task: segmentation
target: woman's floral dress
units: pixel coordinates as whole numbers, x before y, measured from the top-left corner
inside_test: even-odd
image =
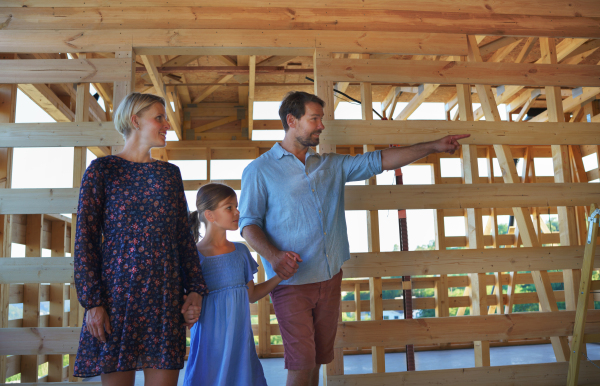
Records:
[[[187,219],[188,212],[179,168],[166,162],[135,163],[113,155],[93,160],[84,175],[80,190],[74,260],[75,264],[75,283],[79,301],[86,310],[103,305],[110,318],[111,334],[107,335],[107,343],[102,343],[91,335],[84,320],[74,370],[75,377],[90,377],[105,373],[153,368],[158,369],[180,369],[184,367],[185,331],[182,309],[184,292],[206,293],[198,255]]]

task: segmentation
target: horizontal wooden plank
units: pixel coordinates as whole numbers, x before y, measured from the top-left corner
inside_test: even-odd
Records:
[[[324,143],[335,145],[381,144],[393,144],[406,145],[435,140],[447,135],[470,134],[472,136],[460,140],[460,144],[487,145],[496,144],[519,145],[555,145],[562,144],[581,145],[596,144],[600,143],[600,123],[547,123],[472,121],[430,121],[414,120],[400,121],[380,120],[374,121],[352,120],[324,120],[325,129],[319,139]]]
[[[409,32],[401,34],[382,31],[303,31],[302,35],[294,31],[285,30],[221,29],[204,29],[200,31],[189,29],[131,29],[100,30],[82,29],[76,30],[59,29],[41,31],[29,30],[24,31],[0,30],[0,52],[36,53],[75,52],[96,51],[103,52],[135,49],[136,53],[150,55],[163,53],[176,54],[177,50],[193,47],[195,54],[204,55],[234,54],[238,52],[254,53],[258,55],[282,55],[286,53],[293,55],[312,55],[315,47],[343,52],[374,53],[467,55],[466,35],[462,34],[437,34]]]
[[[106,146],[124,145],[124,140],[122,135],[116,131],[113,122],[58,122],[56,123],[22,123],[0,124],[0,142],[3,146],[10,147],[41,147]]]
[[[571,86],[575,87],[584,86],[600,86],[600,67],[593,65],[560,65],[542,64],[436,61],[389,60],[375,59],[316,59],[316,65],[319,70],[317,76],[318,80],[325,81],[346,81],[380,83],[395,83],[469,84],[500,85],[544,86]]]
[[[550,184],[522,184],[516,188],[510,184],[444,185],[412,185],[390,186],[346,186],[345,191],[345,210],[419,209],[476,208],[530,207],[541,206],[585,206],[595,202],[600,202],[600,190],[596,184],[572,183],[552,183]]]
[[[529,15],[544,15],[600,17],[600,12],[593,1],[580,0],[565,2],[561,0],[531,0],[525,3],[519,0],[505,0],[491,4],[475,0],[463,0],[459,3],[451,2],[444,0],[421,0],[417,2],[409,0],[330,0],[326,2],[318,0],[307,0],[301,3],[305,8],[339,8],[366,9],[380,9],[410,11],[426,11],[436,10],[442,8],[448,12],[512,14]],[[60,7],[83,7],[87,8],[106,7],[121,7],[124,3],[120,0],[87,0],[83,2],[76,0],[60,0]],[[271,7],[274,3],[270,0],[225,0],[218,3],[218,7]],[[0,8],[21,7],[48,7],[48,0],[5,0],[0,4]],[[128,6],[157,7],[174,6],[171,0],[131,0],[127,2]],[[194,7],[208,7],[216,5],[212,0],[181,0],[177,2],[177,6]],[[276,3],[278,7],[294,8],[299,5],[297,1],[280,0]]]
[[[411,386],[432,385],[459,386],[487,386],[510,385],[545,386],[562,386],[566,384],[568,369],[568,362],[550,363],[466,368],[439,370],[359,374],[327,376],[327,386],[383,386],[396,385]],[[600,366],[600,361],[581,361],[579,375],[580,384],[592,385],[597,383],[598,377],[598,370],[596,366]]]
[[[383,252],[351,253],[351,259],[345,262],[343,268],[344,278],[361,277],[386,277],[391,276],[474,273],[528,271],[537,270],[572,269],[581,269],[583,258],[584,246],[561,246],[559,247],[513,248],[493,248],[476,250],[466,249],[462,250]],[[596,253],[595,268],[600,268],[600,250]]]
[[[51,327],[37,328],[0,328],[0,340],[3,344],[0,347],[0,355],[30,355],[53,354],[76,354],[79,343],[80,333],[81,329],[77,327]]]
[[[572,336],[575,317],[575,311],[562,311],[553,313],[545,312],[517,313],[502,315],[494,315],[451,317],[444,317],[398,320],[347,322],[339,323],[336,336],[335,347],[369,346],[403,346],[409,344],[430,344],[469,341],[535,338],[541,336]],[[584,333],[600,333],[600,310],[589,310]]]
[[[79,188],[65,188],[61,189],[4,189],[0,190],[0,214],[42,214],[47,212],[56,213],[76,213],[78,204]]]
[[[62,257],[42,258],[28,257],[26,258],[8,258],[0,259],[0,284],[25,283],[74,283],[74,263],[72,257]]]
[[[282,124],[280,120],[254,120],[253,123],[253,130],[283,130],[283,128]]]
[[[131,76],[131,59],[23,59],[21,60],[0,60],[0,83],[11,84],[25,83],[29,84],[42,83],[72,83],[91,82],[95,83],[125,81]]]
[[[391,32],[452,33],[460,32],[465,34],[568,37],[600,37],[597,19],[582,15],[578,17],[553,15],[535,16],[512,14],[448,12],[444,7],[432,8],[426,11],[415,11],[380,9],[327,8],[287,7],[210,7],[151,7],[140,13],[137,7],[121,6],[94,8],[66,7],[31,8],[26,7],[0,8],[0,20],[6,20],[4,29],[15,30],[89,29],[94,30],[139,29],[155,28],[159,29],[180,28],[198,29],[215,28],[233,29],[290,30],[384,31]]]
[[[517,189],[509,184],[454,185],[450,184],[434,185],[372,186],[346,186],[345,191],[345,210],[420,209],[487,208],[506,208],[520,206],[529,207],[586,206],[594,202],[600,202],[600,192],[595,184],[565,183],[558,184],[554,183],[523,184]],[[0,189],[0,214],[32,214],[49,212],[54,213],[75,213],[77,208],[79,188],[64,188],[62,189]]]

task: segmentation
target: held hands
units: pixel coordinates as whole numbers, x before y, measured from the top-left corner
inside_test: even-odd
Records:
[[[470,136],[470,134],[466,134],[462,135],[450,135],[442,138],[432,143],[435,151],[438,152],[444,152],[452,154],[461,146],[458,142],[459,139],[466,138]]]
[[[105,330],[107,334],[111,334],[111,330],[109,317],[106,311],[103,306],[99,306],[94,308],[90,309],[86,312],[86,327],[92,336],[96,338],[102,342],[102,343],[106,343],[106,339]]]
[[[201,311],[202,300],[202,296],[192,291],[189,295],[184,295],[184,304],[182,307],[181,313],[183,314],[185,322],[184,325],[190,328],[198,321]]]
[[[290,251],[281,251],[276,254],[274,259],[271,263],[274,270],[277,275],[283,280],[287,280],[291,278],[297,271],[299,266],[297,262],[302,262],[302,260],[298,254],[294,252]]]

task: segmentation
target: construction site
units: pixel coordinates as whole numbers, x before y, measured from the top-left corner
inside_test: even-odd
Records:
[[[600,187],[600,3],[596,0],[463,0],[381,0],[281,1],[129,0],[1,0],[0,5],[0,383],[76,385],[85,381],[72,375],[85,310],[77,302],[72,254],[80,183],[90,158],[118,154],[125,143],[113,124],[113,113],[129,92],[151,93],[164,98],[172,132],[165,148],[153,148],[152,157],[165,161],[204,161],[206,179],[184,179],[184,190],[191,193],[210,181],[224,182],[240,193],[242,179],[211,178],[211,162],[226,160],[253,160],[273,147],[277,140],[263,140],[284,133],[280,119],[254,119],[262,102],[279,102],[291,90],[312,92],[325,101],[324,127],[316,152],[350,155],[435,140],[447,135],[468,134],[457,153],[429,155],[414,164],[428,167],[430,184],[403,184],[400,168],[392,185],[378,185],[376,177],[345,189],[345,211],[358,211],[366,226],[367,251],[353,252],[343,266],[342,299],[333,362],[323,367],[322,385],[600,385],[600,255],[598,232]],[[58,188],[32,183],[31,188],[14,187],[17,150],[48,147],[73,149],[72,185]],[[259,358],[282,358],[283,347],[270,296],[250,305]],[[432,209],[434,242],[428,250],[409,249],[406,211]],[[471,348],[473,357],[458,369],[415,365],[415,354]],[[511,347],[510,356],[529,355],[532,345],[551,345],[554,357],[545,363],[499,364],[491,360],[490,348]],[[17,96],[21,92],[52,118],[53,122],[16,122]],[[381,210],[398,217],[398,250],[382,250]],[[370,355],[370,372],[344,371],[353,355]],[[412,119],[414,113],[434,104],[443,105],[444,119]],[[360,104],[362,119],[348,119],[336,108],[346,103]],[[460,175],[449,176],[442,171],[447,160],[460,160]],[[451,236],[448,218],[459,219],[463,236]],[[550,162],[552,173],[538,173],[539,160]],[[405,364],[391,367],[389,357],[401,353]],[[507,227],[499,227],[499,215],[510,219]],[[23,308],[18,317],[10,317],[13,307]],[[396,311],[400,318],[384,317],[386,311]],[[266,280],[261,265],[256,281]],[[41,164],[53,161],[40,158],[34,161]]]

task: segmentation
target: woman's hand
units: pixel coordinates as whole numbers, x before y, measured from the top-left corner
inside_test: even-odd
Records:
[[[90,309],[86,312],[86,327],[93,337],[97,338],[99,340],[103,343],[106,343],[106,339],[105,330],[107,334],[111,334],[111,330],[109,317],[106,311],[103,306],[99,306],[94,308]]]
[[[187,295],[184,295],[184,304],[181,311],[184,316],[185,321],[184,325],[190,328],[198,321],[201,311],[202,300],[202,296],[195,292],[192,292]]]

